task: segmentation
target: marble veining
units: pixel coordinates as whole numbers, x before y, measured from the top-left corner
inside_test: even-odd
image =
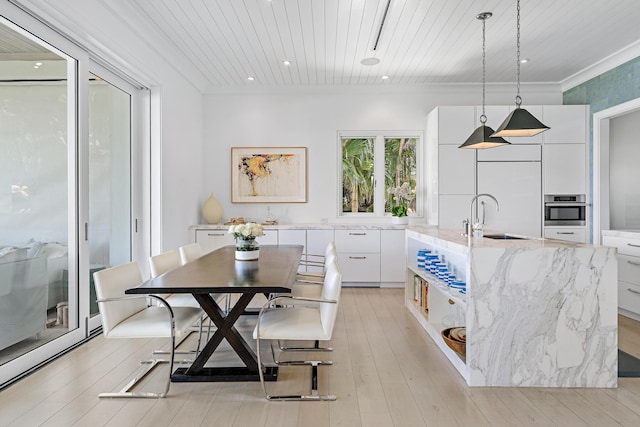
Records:
[[[616,249],[607,247],[572,243],[550,239],[510,240],[473,239],[471,243],[456,230],[420,230],[419,239],[448,250],[456,248],[467,255],[469,274],[466,311],[468,383],[473,386],[574,387],[617,387],[617,272]]]

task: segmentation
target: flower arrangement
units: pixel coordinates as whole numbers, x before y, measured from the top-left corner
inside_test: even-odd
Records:
[[[391,207],[391,212],[392,216],[401,217],[407,216],[408,210],[408,205],[414,198],[414,192],[411,188],[409,182],[405,182],[400,185],[401,186],[389,188],[388,193],[393,196],[393,203]]]
[[[252,222],[237,224],[229,226],[228,234],[233,234],[234,238],[241,240],[252,240],[260,236],[264,236],[264,230],[262,225]]]

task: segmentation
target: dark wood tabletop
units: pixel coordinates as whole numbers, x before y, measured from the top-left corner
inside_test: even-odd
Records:
[[[294,282],[303,249],[302,245],[261,245],[259,259],[254,261],[245,261],[235,260],[235,246],[226,246],[204,255],[200,258],[143,283],[137,287],[126,290],[126,294],[151,294],[184,293],[197,294],[220,293],[256,293],[289,292]]]

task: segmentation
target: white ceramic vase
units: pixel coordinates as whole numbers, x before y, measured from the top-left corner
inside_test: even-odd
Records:
[[[223,212],[222,207],[212,193],[209,197],[203,204],[201,208],[201,212],[204,219],[208,224],[216,224],[221,220]]]
[[[409,217],[407,216],[400,217],[396,216],[392,216],[392,224],[401,225],[407,225],[409,222]]]

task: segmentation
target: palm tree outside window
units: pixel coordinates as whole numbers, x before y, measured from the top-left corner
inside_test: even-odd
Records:
[[[401,203],[405,206],[408,214],[413,215],[419,214],[417,199],[419,193],[418,167],[418,154],[420,137],[417,133],[397,135],[389,133],[353,133],[342,132],[340,136],[341,164],[341,216],[361,216],[382,217],[390,214],[393,207]],[[393,196],[398,193],[395,189],[409,187],[410,197],[401,199]],[[385,183],[379,187],[377,183]]]

